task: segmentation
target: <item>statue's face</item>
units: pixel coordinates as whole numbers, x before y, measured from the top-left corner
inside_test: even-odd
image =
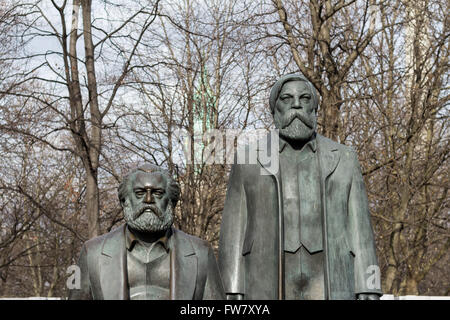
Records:
[[[171,226],[173,221],[173,209],[167,189],[167,178],[162,174],[158,172],[150,173],[138,171],[134,176],[130,177],[128,192],[125,197],[123,205],[124,217],[128,225],[133,229],[143,232],[155,232],[165,230]]]
[[[313,96],[307,83],[303,81],[289,81],[284,84],[276,101],[274,112],[274,122],[276,127],[279,131],[280,136],[295,141],[308,141],[316,129],[316,117]]]

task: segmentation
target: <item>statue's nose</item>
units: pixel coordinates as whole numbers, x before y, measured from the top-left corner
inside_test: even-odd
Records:
[[[298,97],[294,97],[291,107],[292,108],[296,109],[300,109],[301,107],[300,98]]]
[[[153,201],[153,197],[150,190],[149,189],[146,193],[144,201],[146,203],[152,203]]]

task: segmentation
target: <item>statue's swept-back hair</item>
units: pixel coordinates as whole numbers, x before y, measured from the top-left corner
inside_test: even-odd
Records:
[[[124,176],[118,188],[118,196],[121,203],[125,200],[125,195],[127,194],[129,181],[131,177],[140,171],[149,173],[153,173],[157,172],[161,174],[166,177],[167,181],[167,191],[171,202],[174,209],[179,199],[180,193],[180,189],[179,185],[176,181],[171,175],[168,171],[158,166],[151,164],[145,164],[132,170]]]
[[[297,74],[288,74],[283,76],[275,82],[271,90],[269,98],[269,102],[271,113],[274,114],[276,102],[283,86],[286,82],[293,81],[305,81],[308,86],[312,94],[314,106],[314,109],[317,110],[318,104],[318,99],[316,91],[312,83],[307,80],[303,75]]]

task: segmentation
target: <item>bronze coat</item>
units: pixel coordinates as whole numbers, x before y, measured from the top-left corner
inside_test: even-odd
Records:
[[[83,300],[87,299],[102,300],[125,300],[129,298],[127,279],[125,225],[124,225],[106,234],[87,241],[82,248],[78,264],[81,270],[81,289],[69,291],[69,300]],[[224,292],[213,250],[207,242],[173,228],[171,258],[171,298],[177,300],[191,300],[224,299]]]
[[[279,240],[283,233],[282,222],[282,211],[279,173],[270,172],[266,175],[261,175],[262,165],[258,154],[258,164],[234,164],[231,170],[222,221],[219,248],[219,266],[226,293],[235,293],[244,294],[244,299],[278,299],[283,296],[280,287],[280,271],[283,267],[283,247]],[[376,293],[381,294],[381,290],[368,288],[367,279],[371,274],[367,273],[369,266],[378,265],[376,256],[373,233],[371,225],[366,192],[359,163],[355,152],[350,148],[332,141],[317,134],[317,148],[321,173],[322,203],[322,213],[325,217],[324,234],[326,293],[327,299],[355,299],[357,293]],[[301,185],[300,201],[307,205],[312,202],[304,201],[308,196],[307,185]],[[307,181],[307,177],[300,177],[308,174],[307,170],[299,171],[300,181]]]

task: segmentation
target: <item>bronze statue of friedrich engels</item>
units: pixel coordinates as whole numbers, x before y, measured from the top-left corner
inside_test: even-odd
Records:
[[[166,171],[156,166],[147,164],[132,171],[124,178],[118,189],[120,202],[124,212],[125,224],[106,234],[87,241],[82,248],[78,264],[81,271],[81,289],[72,289],[69,293],[69,299],[120,300],[181,300],[224,299],[225,296],[216,261],[212,248],[206,241],[186,234],[172,227],[174,209],[179,197],[179,186]]]
[[[370,281],[371,272],[378,267],[366,193],[359,163],[355,152],[350,148],[332,141],[316,133],[316,115],[318,99],[313,85],[300,75],[291,74],[281,77],[274,85],[270,94],[270,107],[279,136],[277,157],[270,156],[280,162],[275,173],[263,165],[261,149],[257,149],[257,163],[240,164],[235,160],[230,175],[221,228],[219,247],[219,267],[228,299],[291,299],[320,300],[324,299],[377,300],[382,293],[378,281]],[[262,167],[267,169],[267,174],[261,174]],[[270,144],[270,134],[267,139],[264,143]]]

